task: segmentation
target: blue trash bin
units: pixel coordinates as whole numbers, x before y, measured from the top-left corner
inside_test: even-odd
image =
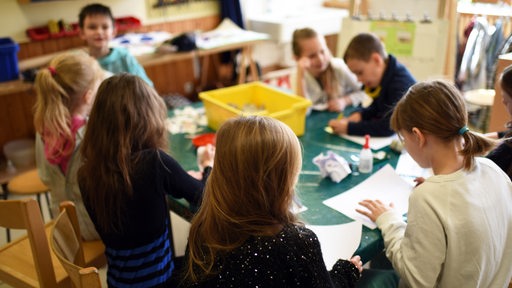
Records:
[[[17,54],[19,50],[19,45],[10,38],[0,38],[0,82],[9,81],[19,79],[19,72]]]

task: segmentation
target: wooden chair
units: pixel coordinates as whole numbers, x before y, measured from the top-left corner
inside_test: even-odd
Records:
[[[7,200],[9,194],[16,195],[25,196],[30,197],[28,196],[36,195],[38,203],[42,213],[43,213],[40,194],[44,194],[48,207],[48,211],[51,218],[53,218],[52,212],[50,206],[49,193],[49,189],[41,180],[39,176],[37,168],[36,168],[23,172],[22,172],[11,179],[5,187],[3,198]],[[10,234],[9,229],[6,230],[7,236],[7,242],[10,242]]]
[[[16,176],[10,180],[7,186],[7,190],[8,194],[12,194],[25,196],[36,195],[41,210],[42,212],[42,206],[40,196],[42,194],[44,194],[47,203],[50,216],[52,218],[48,193],[49,193],[49,189],[41,180],[39,176],[37,168],[35,168],[28,171],[22,173]]]
[[[48,243],[45,227],[38,204],[34,199],[29,198],[20,200],[0,200],[0,226],[12,229],[23,229],[27,231],[27,235],[0,247],[0,280],[14,287],[40,287],[44,288],[63,287],[70,287],[71,283],[66,273],[56,258],[51,254]]]
[[[82,244],[80,231],[74,203],[67,201],[61,203],[60,207],[61,211],[56,219],[51,231],[50,242],[51,248],[68,274],[75,287],[81,288],[83,287],[92,288],[101,287],[98,271],[95,267],[91,267],[83,268],[85,264],[84,248]]]

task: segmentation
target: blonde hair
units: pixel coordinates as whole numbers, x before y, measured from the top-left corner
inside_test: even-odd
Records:
[[[293,53],[296,57],[301,58],[303,50],[301,42],[312,38],[318,38],[321,43],[324,47],[325,51],[330,57],[331,53],[325,43],[325,39],[314,30],[310,28],[304,28],[300,29],[296,29],[293,33],[292,38],[292,49]],[[336,77],[336,74],[330,62],[329,63],[326,70],[322,72],[319,77],[322,84],[323,89],[328,95],[330,99],[338,97],[340,92],[339,89],[338,84],[341,80]]]
[[[213,170],[206,184],[204,198],[199,210],[192,221],[189,237],[189,251],[186,279],[195,282],[214,274],[215,259],[220,255],[241,246],[252,235],[273,235],[273,228],[297,222],[295,215],[289,211],[294,195],[294,189],[302,164],[301,147],[299,141],[289,127],[277,120],[261,116],[250,116],[232,119],[223,124],[217,133],[216,148]]]
[[[436,81],[422,82],[418,83],[412,86],[397,104],[391,117],[391,127],[395,132],[406,131],[410,132],[415,127],[424,133],[433,135],[442,140],[447,142],[455,140],[459,137],[463,138],[463,148],[459,153],[464,156],[463,164],[465,170],[470,170],[474,164],[474,157],[485,153],[494,147],[494,142],[471,131],[466,131],[467,119],[467,113],[465,103],[461,94],[456,87],[449,83],[444,81],[434,80]]]
[[[105,75],[96,60],[83,51],[77,51],[62,54],[57,56],[51,60],[47,68],[43,68],[37,73],[35,83],[35,88],[37,96],[35,107],[34,124],[37,132],[40,133],[44,141],[48,146],[57,147],[57,143],[63,140],[71,144],[65,146],[58,156],[67,156],[71,154],[75,146],[75,137],[71,131],[71,110],[81,104],[82,97],[90,90],[95,88],[95,86]]]
[[[132,184],[130,178],[140,158],[140,151],[148,149],[168,150],[168,135],[165,126],[165,120],[167,116],[167,109],[163,100],[152,87],[148,86],[140,77],[124,73],[120,73],[105,80],[100,86],[90,116],[87,129],[81,147],[84,164],[77,172],[81,188],[88,192],[82,197],[94,209],[99,226],[105,231],[122,231],[122,215],[125,201],[132,195]]]

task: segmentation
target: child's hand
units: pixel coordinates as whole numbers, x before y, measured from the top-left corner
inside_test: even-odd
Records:
[[[197,162],[199,167],[201,171],[206,167],[211,166],[209,167],[213,167],[213,163],[215,152],[215,148],[212,144],[207,144],[207,145],[199,147],[197,151]]]
[[[297,61],[297,65],[301,68],[306,70],[310,68],[311,62],[309,58],[307,57],[302,57]]]
[[[334,133],[337,134],[347,134],[348,126],[348,122],[347,118],[343,118],[345,119],[333,119],[329,121],[328,125],[332,128]]]
[[[364,201],[358,203],[369,210],[356,209],[357,212],[368,217],[369,218],[374,222],[376,221],[379,216],[385,212],[394,208],[394,204],[392,203],[391,202],[389,206],[383,203],[379,200],[362,200]]]
[[[203,173],[199,171],[195,171],[191,170],[186,172],[188,173],[188,174],[194,178],[198,180],[202,180],[203,176]]]
[[[345,99],[343,98],[338,98],[336,99],[332,99],[328,101],[328,110],[332,112],[341,112],[344,110],[347,105],[347,103]]]
[[[360,273],[362,273],[363,269],[363,264],[361,260],[360,256],[356,255],[357,256],[353,256],[350,260],[351,263],[356,266]]]
[[[414,183],[415,181],[416,183],[415,187],[419,186],[421,184],[425,181],[425,178],[421,177],[417,177],[414,179]]]
[[[357,112],[350,114],[346,119],[351,122],[358,122],[362,121],[362,116],[360,112]]]

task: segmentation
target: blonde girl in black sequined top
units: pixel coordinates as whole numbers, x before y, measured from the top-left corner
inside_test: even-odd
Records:
[[[186,255],[187,265],[182,286],[191,287],[353,287],[359,278],[362,270],[360,256],[355,256],[349,261],[340,259],[329,272],[323,260],[319,242],[314,232],[304,227],[290,210],[294,195],[294,190],[302,164],[300,143],[290,128],[279,121],[266,117],[252,116],[232,119],[224,124],[217,133],[214,167],[206,185],[203,202],[191,225],[188,250]]]

